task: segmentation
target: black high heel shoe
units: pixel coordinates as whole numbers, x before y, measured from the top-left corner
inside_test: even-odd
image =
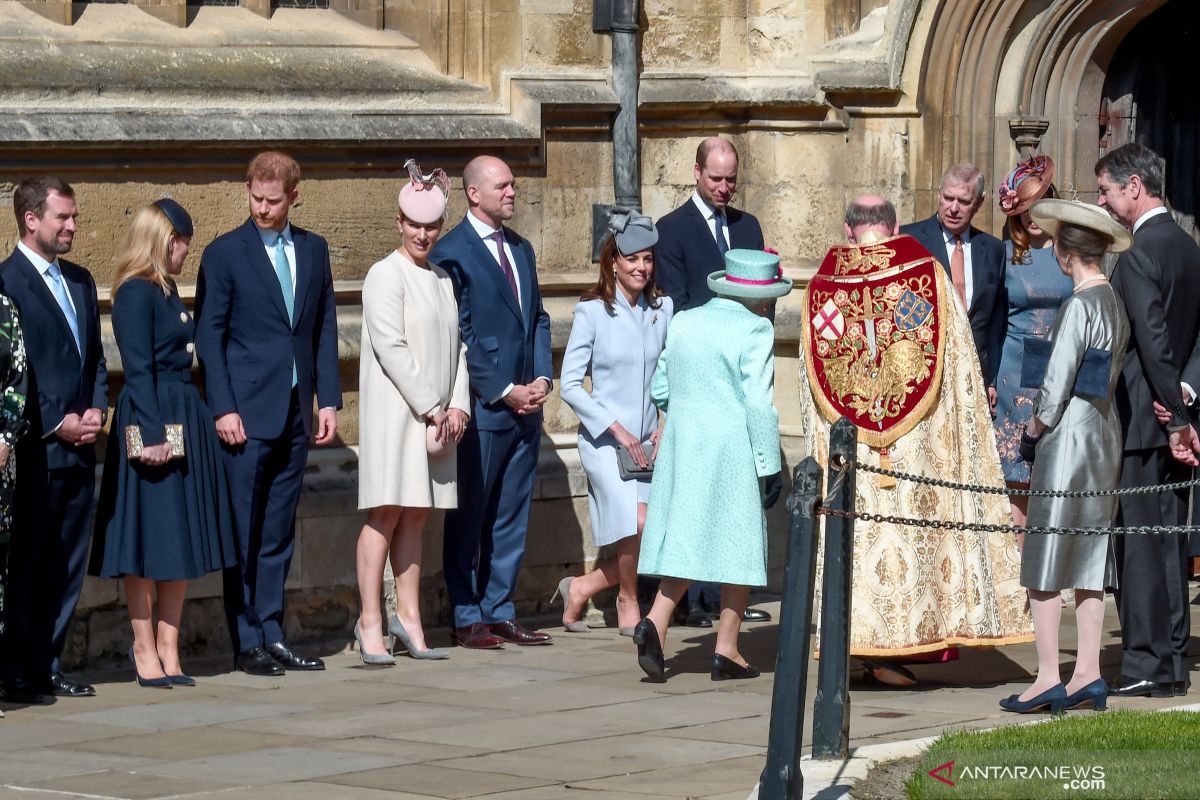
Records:
[[[633,638],[638,650],[638,664],[650,679],[655,682],[665,682],[665,661],[659,636],[655,624],[648,618],[644,618],[634,627]]]
[[[1094,711],[1106,711],[1108,688],[1104,679],[1100,678],[1082,687],[1075,692],[1068,695],[1063,699],[1051,703],[1051,712],[1055,714],[1063,713],[1067,710],[1076,708],[1090,702]]]
[[[134,671],[136,680],[139,686],[150,688],[160,688],[171,689],[173,685],[171,678],[165,675],[160,678],[145,679],[141,677],[137,667],[133,646],[131,646],[128,652],[128,656]]]
[[[750,679],[759,677],[760,672],[748,664],[744,666],[722,655],[714,653],[710,674],[711,681],[717,681],[735,679]]]
[[[1065,686],[1060,683],[1027,701],[1019,701],[1019,694],[1014,694],[1000,701],[999,705],[1004,710],[1017,713],[1030,713],[1047,709],[1054,710],[1055,705],[1067,699]]]

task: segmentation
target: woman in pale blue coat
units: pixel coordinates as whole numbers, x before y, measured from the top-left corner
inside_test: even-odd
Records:
[[[761,478],[778,487],[780,464],[778,414],[773,404],[773,327],[768,315],[775,299],[790,292],[792,283],[782,276],[777,255],[761,251],[733,249],[725,253],[725,270],[712,273],[707,280],[717,296],[701,307],[680,313],[674,320],[652,382],[653,401],[668,414],[654,473],[639,562],[639,573],[662,576],[655,604],[633,632],[640,666],[652,680],[664,680],[663,642],[676,604],[692,580],[722,583],[720,616],[710,677],[714,680],[756,677],[759,673],[745,662],[738,649],[738,634],[750,587],[766,585],[767,536]]]
[[[593,543],[598,547],[615,544],[616,556],[598,561],[595,570],[581,577],[563,577],[554,596],[564,598],[563,625],[568,632],[585,632],[589,628],[581,618],[586,603],[594,595],[615,585],[620,586],[616,606],[619,633],[630,636],[640,616],[636,593],[639,545],[650,487],[649,480],[621,480],[616,449],[624,446],[640,466],[652,462],[659,439],[658,412],[650,398],[650,384],[673,312],[669,297],[660,297],[653,280],[653,247],[659,237],[650,217],[626,212],[610,219],[610,236],[601,250],[599,280],[575,307],[574,321],[563,362],[561,382],[562,397],[580,418],[578,449],[588,480],[589,508]],[[583,389],[583,378],[591,372],[591,393]]]

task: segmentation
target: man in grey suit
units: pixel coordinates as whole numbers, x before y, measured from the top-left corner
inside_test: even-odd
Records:
[[[1189,479],[1189,467],[1172,456],[1173,451],[1184,456],[1196,442],[1180,389],[1183,366],[1200,333],[1200,249],[1172,219],[1163,200],[1165,164],[1162,158],[1141,144],[1126,144],[1096,162],[1099,204],[1134,233],[1134,246],[1120,256],[1112,276],[1112,286],[1129,311],[1131,338],[1115,395],[1124,431],[1121,488],[1152,486]],[[1120,678],[1109,686],[1113,696],[1167,696],[1187,694],[1187,654],[1190,628],[1187,585],[1187,539],[1176,534],[1117,536],[1114,543],[1119,588],[1117,594],[1124,654]],[[1121,496],[1117,521],[1124,526],[1183,525],[1188,511],[1186,491]],[[1154,402],[1163,409],[1164,423],[1155,418]]]

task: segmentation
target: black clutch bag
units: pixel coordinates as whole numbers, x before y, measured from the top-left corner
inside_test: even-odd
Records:
[[[621,479],[626,481],[633,480],[643,480],[651,478],[653,473],[653,461],[649,459],[653,451],[653,445],[649,442],[643,442],[643,448],[648,457],[648,465],[645,469],[637,464],[628,450],[623,446],[617,445],[618,466]]]
[[[1109,376],[1111,365],[1112,351],[1089,347],[1085,352],[1077,372],[1072,394],[1085,398],[1103,399],[1107,397]],[[1034,337],[1025,337],[1021,376],[1021,388],[1038,389],[1042,386],[1053,344],[1047,340]]]

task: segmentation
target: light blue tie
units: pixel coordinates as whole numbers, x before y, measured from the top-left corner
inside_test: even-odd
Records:
[[[281,232],[275,242],[275,251],[274,256],[276,276],[280,284],[290,324],[294,324],[294,291],[291,278],[291,272],[285,249],[285,238]],[[296,386],[298,382],[298,377],[296,365],[293,358],[293,376],[292,387]]]
[[[52,262],[48,270],[51,280],[52,292],[65,317],[74,339],[78,351],[82,356],[82,346],[76,313],[72,305],[57,262]]]
[[[719,251],[723,256],[730,249],[725,234],[725,221],[723,212],[717,212],[714,214],[715,232],[715,238]]]

